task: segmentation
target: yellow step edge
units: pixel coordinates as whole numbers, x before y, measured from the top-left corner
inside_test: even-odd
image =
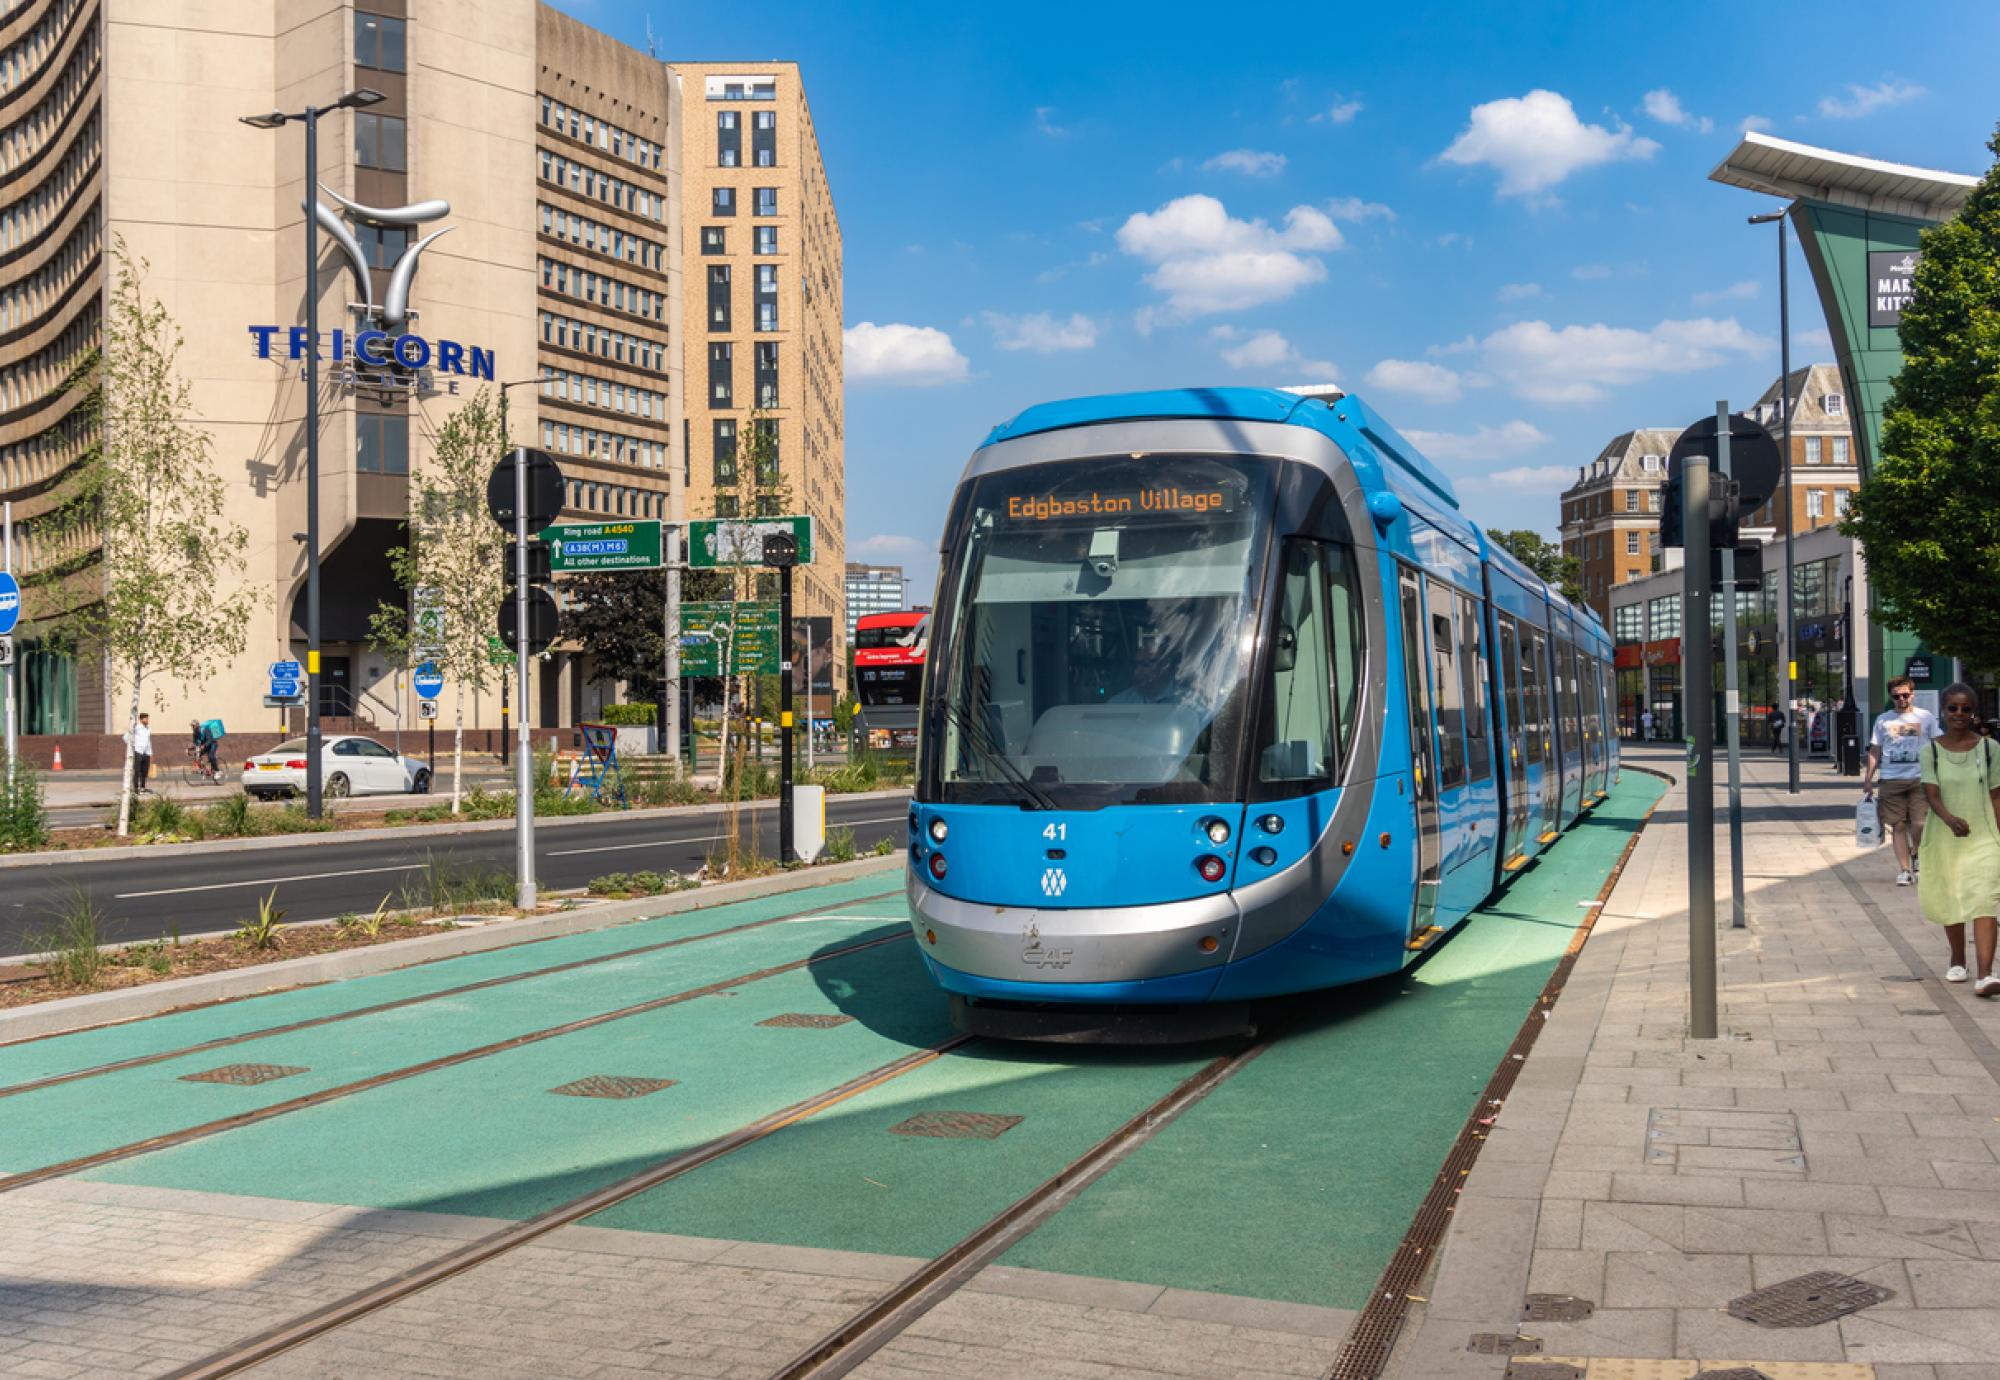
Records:
[[[1407,945],[1408,950],[1419,951],[1426,949],[1446,932],[1442,927],[1430,926],[1411,939]]]
[[[1539,835],[1538,842],[1545,844],[1550,843],[1556,840],[1560,837],[1559,831],[1552,830]]]
[[[1503,869],[1510,872],[1519,870],[1528,864],[1529,858],[1523,854],[1518,854],[1503,863]]]

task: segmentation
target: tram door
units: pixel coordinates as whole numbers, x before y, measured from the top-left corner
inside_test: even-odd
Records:
[[[1503,804],[1505,819],[1500,857],[1503,868],[1523,856],[1528,823],[1528,798],[1526,737],[1517,626],[1512,618],[1502,615],[1498,618],[1500,655],[1501,699],[1506,718],[1505,765],[1506,798]]]
[[[1410,729],[1412,782],[1417,833],[1417,882],[1411,924],[1413,938],[1435,924],[1440,880],[1440,827],[1432,696],[1427,674],[1427,626],[1419,578],[1413,570],[1399,566],[1402,645]]]
[[[1534,682],[1531,732],[1539,741],[1539,756],[1542,767],[1539,816],[1542,827],[1538,842],[1546,844],[1558,837],[1560,828],[1562,771],[1551,730],[1555,713],[1556,688],[1547,635],[1542,629],[1529,629],[1528,676]]]

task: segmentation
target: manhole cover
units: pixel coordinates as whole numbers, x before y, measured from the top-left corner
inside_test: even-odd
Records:
[[[1594,1303],[1580,1297],[1560,1294],[1532,1293],[1525,1297],[1522,1315],[1524,1321],[1574,1322],[1589,1318],[1594,1311]]]
[[[805,1013],[785,1013],[756,1023],[761,1027],[788,1028],[830,1028],[854,1021],[853,1017],[845,1015]]]
[[[1701,1370],[1694,1375],[1690,1380],[1773,1380],[1767,1373],[1753,1367],[1733,1367],[1730,1368]]]
[[[232,1064],[199,1073],[182,1076],[181,1081],[189,1081],[246,1086],[259,1084],[307,1072],[308,1067],[267,1064]]]
[[[1894,1297],[1894,1291],[1847,1275],[1819,1270],[1731,1300],[1727,1311],[1734,1317],[1765,1327],[1802,1327],[1822,1324]]]
[[[1516,1360],[1509,1363],[1504,1375],[1504,1380],[1585,1380],[1587,1373],[1586,1368],[1565,1362],[1545,1360],[1523,1361]]]
[[[1467,1345],[1467,1351],[1482,1354],[1511,1355],[1532,1354],[1541,1350],[1541,1343],[1539,1339],[1514,1334],[1490,1333],[1472,1333]]]
[[[593,1075],[550,1089],[551,1093],[568,1096],[614,1099],[627,1099],[639,1097],[674,1086],[676,1081],[632,1076]]]
[[[949,1111],[919,1113],[890,1128],[892,1134],[938,1138],[973,1138],[996,1139],[1024,1119],[1020,1116]]]

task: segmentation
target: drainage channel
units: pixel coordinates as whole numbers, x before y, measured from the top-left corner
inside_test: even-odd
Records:
[[[834,915],[849,908],[875,903],[898,893],[891,891],[825,906],[812,906],[760,920],[497,977],[327,1015],[267,1027],[145,1055],[141,1055],[0,1088],[0,1099],[124,1070],[266,1038],[316,1028],[520,982],[743,933],[817,914]]]
[[[436,1071],[707,996],[910,938],[907,930],[822,951],[801,959],[726,978],[660,997],[399,1068],[272,1105],[53,1164],[0,1179],[0,1194],[157,1150],[172,1147]],[[233,1078],[257,1083],[286,1075],[281,1066],[232,1065]]]

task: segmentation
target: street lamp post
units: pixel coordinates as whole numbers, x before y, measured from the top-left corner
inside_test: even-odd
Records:
[[[275,129],[295,120],[305,126],[306,331],[310,348],[306,351],[307,605],[307,651],[306,670],[307,726],[306,739],[307,815],[315,820],[322,815],[322,776],[319,686],[321,670],[319,503],[319,340],[318,325],[317,120],[326,111],[375,105],[385,99],[383,93],[364,87],[345,93],[327,107],[309,106],[299,113],[272,112],[240,118],[242,122],[258,129]]]
[[[513,387],[538,384],[545,381],[541,375],[531,378],[501,382],[498,386],[499,394],[499,426],[502,433],[503,456],[512,449],[508,420],[508,390]],[[501,677],[501,703],[502,731],[500,757],[503,767],[509,764],[509,676]],[[528,712],[525,689],[520,710],[524,723]],[[517,647],[516,656],[523,655]]]
[[[1783,489],[1785,496],[1785,550],[1782,606],[1784,611],[1780,653],[1785,659],[1786,700],[1784,705],[1788,767],[1788,794],[1800,794],[1799,737],[1792,710],[1796,699],[1796,664],[1794,588],[1794,527],[1793,460],[1790,442],[1791,402],[1789,387],[1788,242],[1785,212],[1776,212],[1747,218],[1751,225],[1777,223],[1779,229],[1779,272],[1781,335],[1781,411],[1783,470]],[[1846,650],[1850,659],[1854,653],[1851,647]]]

